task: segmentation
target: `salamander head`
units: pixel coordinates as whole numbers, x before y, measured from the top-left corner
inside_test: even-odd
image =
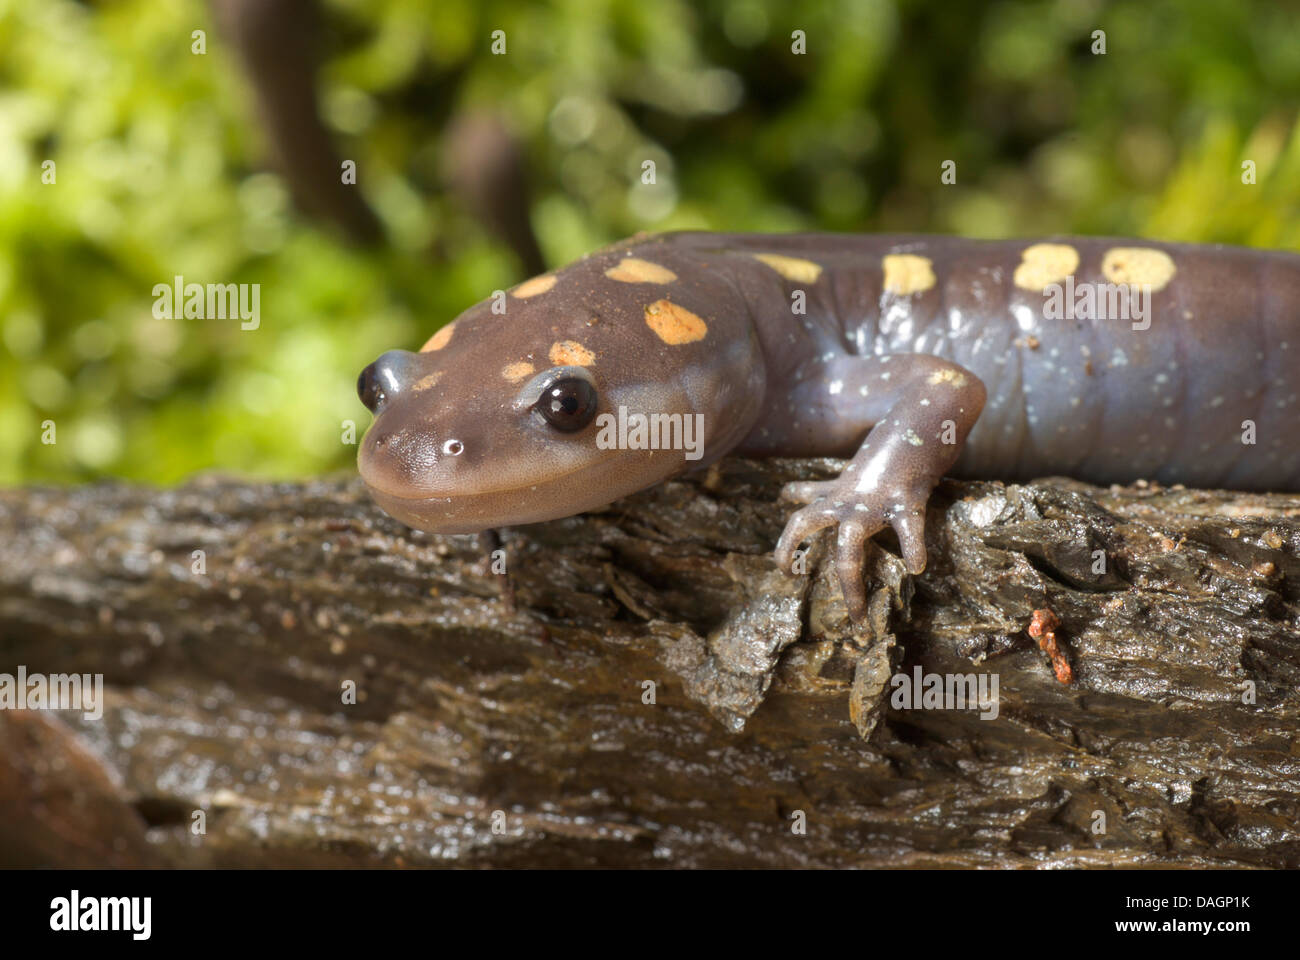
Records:
[[[375,500],[391,515],[416,528],[445,533],[470,533],[493,527],[557,518],[597,506],[659,479],[638,465],[620,461],[618,450],[601,450],[596,443],[596,416],[603,406],[602,385],[590,369],[573,365],[549,367],[512,384],[487,384],[466,367],[446,366],[427,355],[390,350],[363,371],[358,382],[358,394],[377,417],[358,454],[360,471]]]
[[[688,466],[708,461],[701,453],[717,427],[728,447],[747,414],[729,418],[718,404],[744,385],[733,380],[718,387],[728,349],[707,340],[707,329],[690,331],[696,341],[673,345],[647,324],[647,308],[657,320],[664,291],[646,288],[629,297],[629,284],[603,276],[608,266],[593,256],[557,276],[547,275],[522,284],[509,294],[473,307],[432,337],[421,352],[388,351],[360,374],[357,393],[376,417],[358,452],[359,471],[379,506],[412,527],[440,533],[468,533],[571,516],[652,485]],[[697,449],[647,449],[619,443],[617,425],[620,406],[627,412],[675,416]]]

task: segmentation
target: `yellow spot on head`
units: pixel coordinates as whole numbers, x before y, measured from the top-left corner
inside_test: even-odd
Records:
[[[558,366],[589,366],[595,361],[595,354],[579,343],[571,340],[554,342],[549,352],[549,358],[552,363]]]
[[[758,253],[753,255],[757,259],[771,268],[786,279],[795,282],[812,284],[817,281],[823,269],[820,265],[808,260],[767,253]]]
[[[705,321],[692,312],[665,299],[661,299],[645,307],[645,321],[661,340],[670,345],[679,345],[701,340],[706,336],[708,329]]]
[[[535,368],[533,364],[525,361],[519,361],[510,363],[503,367],[501,373],[502,377],[513,383],[520,381],[534,372]]]
[[[1163,251],[1152,248],[1111,248],[1103,257],[1102,272],[1111,283],[1149,286],[1153,292],[1162,289],[1172,278],[1177,270],[1171,257]]]
[[[415,383],[412,388],[412,392],[418,392],[432,388],[439,382],[443,375],[443,371],[439,370],[425,376]]]
[[[933,385],[938,385],[943,383],[947,383],[955,389],[966,386],[967,378],[959,371],[949,368],[943,368],[932,373],[928,379],[928,382]]]
[[[926,291],[935,286],[936,280],[931,259],[911,254],[891,254],[883,257],[882,262],[884,291],[903,296]]]
[[[517,286],[510,294],[518,299],[526,299],[546,292],[553,288],[558,280],[554,274],[544,274],[525,281]]]
[[[448,324],[435,333],[422,347],[420,352],[436,351],[445,347],[452,337],[454,326],[454,322]]]
[[[1027,247],[1022,253],[1022,258],[1013,275],[1013,282],[1019,288],[1036,292],[1040,292],[1050,284],[1059,283],[1077,270],[1080,260],[1078,252],[1074,247],[1062,244],[1040,243]]]
[[[616,266],[605,271],[605,276],[618,281],[630,283],[650,283],[667,284],[677,280],[677,275],[672,271],[662,266],[639,258],[626,257]]]

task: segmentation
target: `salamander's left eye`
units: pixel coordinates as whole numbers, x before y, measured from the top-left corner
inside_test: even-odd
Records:
[[[534,407],[550,425],[563,432],[575,432],[582,429],[592,420],[597,408],[597,396],[594,387],[585,380],[576,378],[565,378],[549,384]]]

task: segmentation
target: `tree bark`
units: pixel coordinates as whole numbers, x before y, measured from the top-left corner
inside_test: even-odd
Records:
[[[121,485],[0,491],[0,672],[104,674],[104,716],[0,709],[0,862],[6,865],[379,866],[1299,866],[1300,497],[1137,487],[1100,489],[1058,479],[1022,485],[944,481],[930,504],[927,572],[908,577],[888,533],[872,549],[870,622],[857,628],[847,620],[823,536],[809,551],[806,577],[775,571],[769,553],[791,507],[776,500],[783,481],[831,476],[834,461],[728,461],[587,515],[503,533],[515,611],[475,539],[414,533],[379,512],[354,478],[266,486],[208,477],[171,491]],[[998,681],[996,709],[911,708],[898,684],[920,673]],[[1025,633],[1038,610],[1059,617],[1057,664]]]

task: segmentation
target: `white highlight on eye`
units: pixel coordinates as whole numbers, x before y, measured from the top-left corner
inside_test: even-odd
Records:
[[[394,394],[400,391],[400,387],[399,382],[396,377],[394,372],[391,368],[383,367],[380,372],[388,382],[387,386],[389,391]]]
[[[461,441],[454,439],[449,439],[444,444],[442,448],[443,453],[449,456],[458,456],[463,452],[464,446]]]

